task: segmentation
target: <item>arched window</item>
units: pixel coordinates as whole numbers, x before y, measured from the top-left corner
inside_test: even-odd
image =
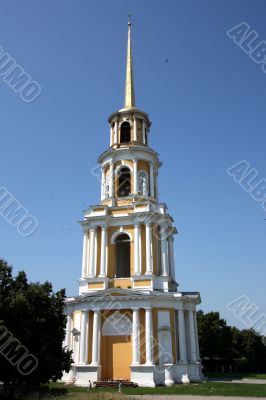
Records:
[[[124,233],[123,233],[117,237],[115,241],[116,249],[116,277],[119,278],[125,278],[130,276],[130,239],[128,235]]]
[[[129,143],[131,138],[131,130],[129,122],[123,122],[120,129],[120,143]]]
[[[129,168],[125,167],[124,167],[120,169],[118,177],[118,197],[126,197],[130,195],[131,189],[131,177]]]

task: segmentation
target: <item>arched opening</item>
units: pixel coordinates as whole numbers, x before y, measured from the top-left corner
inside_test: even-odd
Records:
[[[120,143],[129,143],[131,138],[131,130],[129,122],[123,122],[120,129]]]
[[[139,192],[141,195],[148,196],[149,194],[149,188],[148,175],[146,171],[143,170],[139,172],[138,177],[138,184]]]
[[[116,249],[116,277],[119,278],[125,278],[130,276],[130,239],[128,235],[124,233],[117,237],[115,241]]]
[[[120,169],[118,179],[118,187],[117,194],[118,192],[118,197],[126,197],[130,195],[131,189],[131,176],[129,168],[125,167],[124,167]]]

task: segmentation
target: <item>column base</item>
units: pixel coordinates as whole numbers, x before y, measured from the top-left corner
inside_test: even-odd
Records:
[[[201,362],[193,363],[179,363],[174,364],[154,365],[141,364],[139,365],[131,365],[131,380],[141,386],[154,387],[160,385],[170,386],[179,383],[187,384],[191,382],[201,382],[203,378],[201,370]]]
[[[81,386],[88,387],[89,385],[89,380],[92,383],[101,379],[101,371],[102,367],[101,365],[95,366],[91,365],[84,365],[72,364],[71,369],[68,375],[70,374],[72,378],[72,383],[77,386]],[[64,382],[66,383],[69,381],[66,379],[64,379]],[[73,375],[75,375],[74,379],[73,380]]]
[[[153,365],[150,366],[145,364],[141,364],[141,365],[134,366],[130,366],[131,370],[131,381],[136,383],[140,386],[145,387],[155,387],[156,385],[155,370],[155,366]]]

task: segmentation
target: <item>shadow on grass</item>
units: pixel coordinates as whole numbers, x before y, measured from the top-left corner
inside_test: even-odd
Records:
[[[255,379],[266,380],[266,374],[264,373],[207,373],[206,375],[210,380],[214,380],[223,382],[229,382],[235,380],[251,379]]]

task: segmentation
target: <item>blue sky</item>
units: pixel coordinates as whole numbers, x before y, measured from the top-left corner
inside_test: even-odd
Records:
[[[109,145],[108,115],[122,106],[124,86],[127,25],[127,15],[131,12],[133,23],[133,46],[137,107],[149,113],[153,123],[150,135],[151,146],[158,151],[163,162],[159,177],[160,200],[166,202],[179,232],[175,242],[176,274],[182,290],[201,291],[203,310],[218,310],[231,324],[244,327],[225,306],[240,295],[246,295],[265,313],[266,214],[258,203],[226,173],[227,168],[242,160],[247,160],[252,167],[257,169],[261,178],[266,177],[265,152],[266,145],[265,124],[266,73],[226,35],[226,31],[243,21],[247,22],[262,40],[266,39],[265,13],[266,6],[264,1],[163,0],[61,1],[10,1],[1,3],[0,45],[42,86],[42,94],[32,103],[27,104],[0,78],[1,157],[0,162],[0,186],[5,186],[39,221],[38,231],[28,238],[24,238],[2,218],[0,218],[0,256],[13,265],[15,272],[23,267],[32,281],[52,281],[56,290],[65,286],[69,295],[77,294],[79,277],[81,272],[82,232],[77,222],[82,219],[82,211],[89,205],[97,204],[100,196],[100,185],[90,171],[95,167],[97,158]]]

